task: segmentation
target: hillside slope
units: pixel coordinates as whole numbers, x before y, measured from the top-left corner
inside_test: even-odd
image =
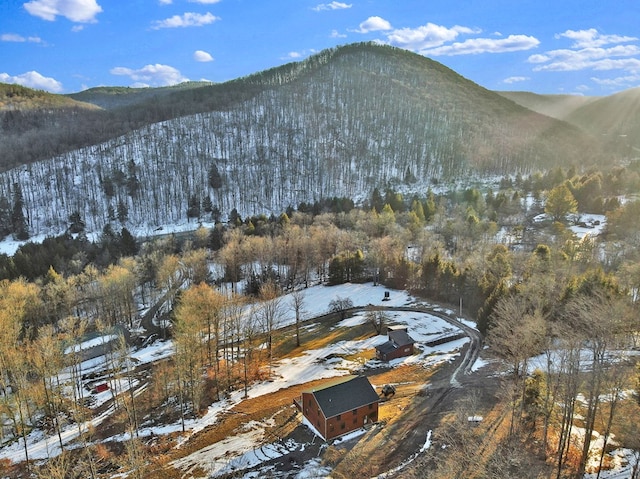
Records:
[[[75,108],[93,110],[98,109],[95,105],[61,95],[49,93],[44,91],[35,90],[15,84],[0,83],[0,112],[13,111],[20,111],[24,112],[28,111],[50,109],[70,109]]]
[[[595,138],[600,138],[604,149],[609,154],[614,154],[619,157],[633,158],[638,157],[640,150],[640,88],[635,88],[605,97],[589,97],[574,95],[540,95],[527,92],[512,92],[502,91],[497,93],[529,109],[570,123]]]
[[[92,104],[104,109],[111,109],[132,106],[149,100],[160,101],[167,95],[176,91],[188,89],[199,88],[210,84],[210,82],[185,82],[180,84],[166,87],[152,88],[112,87],[98,87],[92,88],[76,93],[66,95],[68,98],[86,103]]]
[[[636,158],[640,156],[640,88],[633,88],[598,100],[584,105],[574,111],[567,117],[568,121],[595,136],[600,136],[604,140],[606,150],[618,152],[623,155]]]
[[[4,173],[0,179],[0,198],[14,198],[14,185],[20,183],[32,233],[65,228],[70,214],[78,211],[91,231],[99,231],[120,212],[121,222],[129,227],[153,229],[159,225],[183,222],[190,204],[211,200],[225,215],[235,207],[242,215],[279,212],[290,206],[338,196],[366,198],[375,187],[389,187],[425,193],[428,183],[459,180],[477,175],[526,173],[553,166],[586,165],[602,159],[596,142],[573,126],[530,111],[461,77],[437,62],[400,49],[370,44],[359,44],[324,51],[301,63],[292,63],[231,82],[170,92],[159,101],[149,99],[122,109],[97,112],[94,123],[86,122],[107,137],[111,133],[105,124],[129,128],[118,136]],[[88,134],[86,130],[73,130],[67,126],[66,134]]]
[[[561,120],[565,120],[575,111],[585,105],[598,100],[598,97],[592,97],[576,95],[544,95],[521,91],[497,91],[498,94],[513,101],[518,104],[528,109],[547,116]]]

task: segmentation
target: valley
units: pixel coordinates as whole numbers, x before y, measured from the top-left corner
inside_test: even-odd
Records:
[[[71,95],[54,95],[0,83],[0,476],[10,478],[170,478],[197,477],[352,478],[585,479],[640,475],[640,373],[638,357],[640,322],[640,182],[638,89],[600,98],[489,91],[433,60],[389,45],[359,43],[319,51],[308,58],[223,83],[193,82],[157,89],[102,87]],[[323,441],[293,399],[350,374],[365,376],[380,399],[377,419],[337,440]],[[412,355],[382,361],[395,325],[415,341]],[[384,386],[395,387],[395,394],[382,398]],[[345,411],[359,422],[358,407]]]

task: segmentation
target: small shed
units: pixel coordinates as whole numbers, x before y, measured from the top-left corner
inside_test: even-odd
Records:
[[[328,382],[320,386],[302,392],[302,396],[293,401],[306,419],[324,440],[329,440],[358,429],[368,424],[377,422],[378,416],[379,397],[367,378],[363,376],[348,375]]]
[[[376,358],[383,361],[387,361],[398,358],[412,355],[414,352],[414,344],[415,342],[409,335],[406,327],[388,327],[388,341],[380,345],[376,346]]]

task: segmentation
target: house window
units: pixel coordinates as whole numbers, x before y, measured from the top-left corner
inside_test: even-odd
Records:
[[[354,416],[357,415],[357,409],[354,409],[352,412],[352,413]]]
[[[353,420],[353,424],[357,424],[358,420],[357,422],[358,418],[356,417],[354,417]]]
[[[369,410],[372,410],[373,408],[373,404],[369,404]]]
[[[341,419],[341,414],[337,415],[337,421],[340,421]]]

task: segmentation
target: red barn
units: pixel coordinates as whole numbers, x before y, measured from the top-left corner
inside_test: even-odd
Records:
[[[406,327],[400,327],[396,328],[388,328],[388,341],[380,345],[376,346],[376,358],[380,360],[387,361],[401,357],[413,355],[414,351],[414,340],[408,335]]]
[[[366,377],[351,375],[330,381],[325,384],[303,392],[301,397],[294,399],[294,403],[323,439],[328,440],[345,434],[371,423],[377,422],[379,398],[376,392]]]

